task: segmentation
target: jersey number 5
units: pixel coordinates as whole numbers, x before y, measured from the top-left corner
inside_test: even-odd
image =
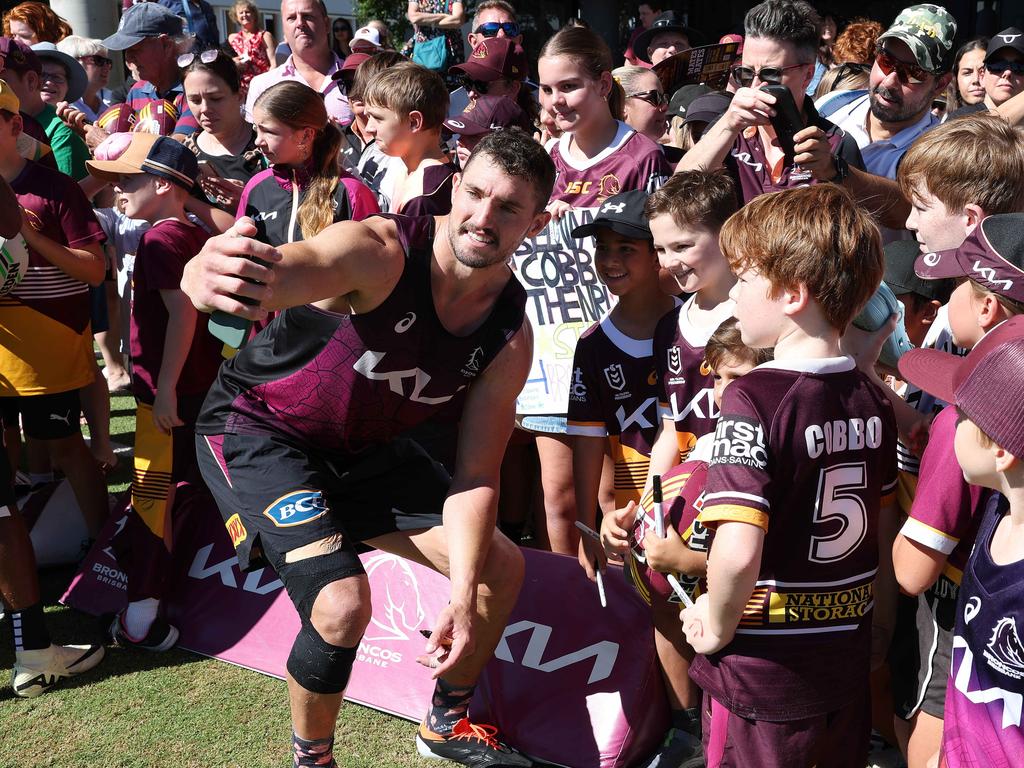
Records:
[[[857,492],[866,489],[866,466],[864,462],[855,462],[828,467],[821,470],[815,507],[809,557],[812,562],[829,563],[841,560],[853,552],[864,539],[867,529],[867,511],[863,500]]]

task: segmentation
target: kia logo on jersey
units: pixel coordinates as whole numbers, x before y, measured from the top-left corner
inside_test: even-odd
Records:
[[[321,492],[303,489],[291,492],[279,498],[268,506],[262,513],[278,527],[290,527],[307,523],[319,518],[328,512],[328,508]]]

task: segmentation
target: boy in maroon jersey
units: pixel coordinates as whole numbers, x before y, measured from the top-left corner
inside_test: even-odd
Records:
[[[688,171],[674,176],[659,190],[650,196],[646,209],[660,263],[674,291],[693,295],[660,320],[654,334],[654,355],[658,380],[659,414],[658,434],[651,455],[651,467],[648,477],[666,472],[689,454],[699,437],[713,431],[718,413],[713,394],[713,377],[705,361],[704,347],[712,333],[733,313],[733,303],[728,294],[736,280],[719,246],[719,230],[737,208],[735,189],[730,177],[721,171]]]
[[[131,506],[125,531],[113,540],[118,559],[128,574],[128,608],[112,621],[111,636],[121,644],[153,651],[167,651],[177,641],[178,631],[157,615],[171,547],[170,516],[178,484],[187,481],[202,487],[195,458],[193,429],[201,404],[218,372],[222,345],[210,333],[179,286],[185,263],[198,253],[210,235],[187,218],[183,207],[199,171],[194,154],[174,139],[136,132],[126,150],[114,160],[87,162],[91,175],[113,184],[126,216],[153,224],[139,242],[134,268],[130,342],[133,367],[133,393],[137,401],[137,424]]]
[[[708,766],[865,765],[870,723],[868,680],[874,643],[876,658],[885,650],[895,600],[890,561],[879,555],[895,522],[891,496],[896,486],[896,427],[889,401],[839,348],[840,334],[881,282],[883,261],[878,227],[845,191],[828,184],[756,197],[725,224],[720,242],[739,280],[732,292],[743,343],[755,348],[774,347],[775,358],[730,385],[724,395],[712,453],[701,521],[715,532],[708,562],[708,592],[682,614],[684,630],[697,655],[689,674],[704,689],[703,736]]]

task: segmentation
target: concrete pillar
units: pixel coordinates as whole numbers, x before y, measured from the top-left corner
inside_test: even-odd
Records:
[[[118,10],[121,5],[120,0],[50,0],[51,7],[59,15],[68,21],[76,35],[89,38],[103,39],[113,34],[117,29],[119,18]],[[124,81],[121,53],[111,51],[111,55],[115,62],[111,72],[109,87],[116,87]]]

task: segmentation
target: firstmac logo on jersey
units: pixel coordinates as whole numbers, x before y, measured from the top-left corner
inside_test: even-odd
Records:
[[[763,425],[755,420],[739,416],[721,416],[717,426],[710,465],[723,464],[740,465],[760,470],[767,469],[767,449]]]

